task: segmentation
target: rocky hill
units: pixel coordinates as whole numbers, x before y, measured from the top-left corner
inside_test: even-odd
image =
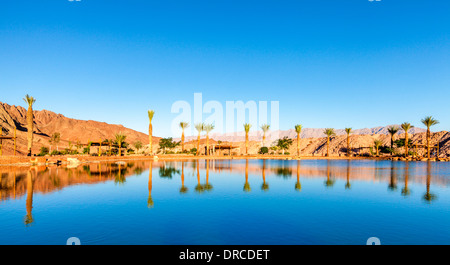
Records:
[[[148,143],[148,135],[125,127],[121,125],[108,124],[103,122],[72,119],[56,113],[46,110],[34,110],[34,133],[35,131],[33,149],[33,153],[38,153],[42,146],[49,146],[49,140],[51,135],[56,132],[60,133],[61,140],[58,145],[60,149],[68,147],[69,140],[74,144],[79,141],[85,145],[89,141],[96,141],[114,138],[115,133],[122,132],[127,135],[126,142],[133,143],[139,140],[144,144]],[[0,125],[2,125],[3,135],[13,136],[14,125],[17,129],[17,150],[19,155],[25,154],[27,148],[26,109],[20,106],[13,106],[0,102]],[[3,140],[3,155],[11,155],[13,152],[13,142],[9,140]],[[154,137],[153,141],[156,143],[160,138]]]

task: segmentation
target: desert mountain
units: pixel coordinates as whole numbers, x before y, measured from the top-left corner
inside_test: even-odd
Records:
[[[115,133],[122,132],[127,136],[126,142],[131,144],[139,140],[144,144],[148,143],[148,135],[125,127],[121,125],[108,124],[103,122],[88,120],[82,120],[72,119],[56,113],[46,110],[34,110],[34,136],[33,153],[38,153],[41,146],[49,146],[49,140],[52,134],[56,132],[60,133],[61,140],[59,144],[59,148],[66,148],[70,140],[74,145],[78,141],[85,145],[89,141],[98,141],[106,139],[114,139]],[[2,126],[3,135],[13,136],[15,126],[17,129],[17,146],[18,154],[25,154],[27,146],[26,109],[20,106],[13,106],[0,102],[0,126]],[[13,145],[12,141],[4,141],[3,145],[4,155],[12,155]],[[154,137],[155,144],[160,139]]]

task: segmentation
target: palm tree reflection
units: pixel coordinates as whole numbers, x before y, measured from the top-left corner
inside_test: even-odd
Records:
[[[345,189],[349,189],[351,188],[350,177],[350,160],[347,160],[347,180],[345,185]]]
[[[388,187],[389,190],[393,191],[397,190],[397,178],[396,173],[394,167],[394,163],[395,162],[391,161],[390,179],[390,181]]]
[[[197,181],[198,181],[196,186],[195,187],[195,191],[199,193],[202,193],[204,190],[203,185],[200,184],[200,177],[199,164],[199,160],[196,161],[197,175]]]
[[[206,182],[204,186],[203,185],[204,190],[209,191],[210,191],[214,188],[213,187],[209,182],[209,171],[210,161],[208,158],[206,161],[205,159],[206,165]]]
[[[405,163],[404,175],[405,183],[403,188],[402,189],[401,194],[404,196],[409,196],[411,192],[409,188],[408,187],[409,169],[409,163],[407,160]]]
[[[325,181],[325,185],[328,189],[328,187],[332,187],[334,185],[335,181],[335,180],[330,178],[330,160],[327,160],[327,180]]]
[[[300,177],[300,160],[297,160],[297,180],[295,186],[295,190],[297,191],[301,191],[302,186],[301,188]]]
[[[246,159],[245,175],[245,182],[243,190],[246,192],[250,192],[251,190],[250,183],[249,185],[248,178],[248,168],[249,164],[248,163],[248,159]]]
[[[184,185],[184,162],[180,163],[182,164],[181,177],[182,185],[179,192],[183,194],[188,192],[188,188]]]
[[[263,183],[261,187],[261,188],[263,191],[267,191],[269,189],[269,185],[270,184],[266,183],[265,177],[266,161],[267,160],[263,160],[263,166],[262,171]]]
[[[32,214],[33,194],[33,187],[34,181],[31,170],[28,170],[27,175],[27,190],[26,207],[26,211],[27,213],[24,220],[25,225],[27,226],[31,225],[34,221]]]
[[[152,161],[150,161],[149,172],[148,189],[149,193],[147,203],[147,207],[149,208],[153,208],[154,206],[154,200],[153,202],[151,191],[152,193],[152,169],[153,169],[152,165]]]
[[[430,191],[431,177],[431,162],[428,162],[427,167],[427,173],[426,188],[426,192],[423,198],[427,203],[430,203],[438,197],[436,195],[431,193]]]

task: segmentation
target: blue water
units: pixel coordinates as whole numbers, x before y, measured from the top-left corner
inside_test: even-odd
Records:
[[[70,169],[65,167],[27,170],[23,169],[14,170],[1,168],[0,235],[0,244],[65,244],[68,237],[78,237],[82,244],[245,244],[253,245],[266,244],[365,244],[368,237],[378,237],[382,244],[450,244],[450,162],[401,162],[362,160],[304,160],[300,161],[274,160],[201,160],[199,161],[153,162],[138,161],[119,168],[116,164],[98,164]],[[187,193],[180,193],[182,172]],[[250,191],[243,190],[247,174]],[[404,192],[406,176],[409,193]],[[263,190],[263,172],[267,189]],[[210,189],[206,189],[207,174]],[[96,173],[99,168],[103,175]],[[14,193],[14,174],[16,181]],[[297,175],[301,187],[297,184]]]

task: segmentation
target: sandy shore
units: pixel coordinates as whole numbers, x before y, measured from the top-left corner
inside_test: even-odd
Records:
[[[123,161],[152,160],[158,160],[162,161],[177,160],[216,159],[214,160],[225,159],[263,159],[286,160],[313,160],[322,159],[345,160],[349,159],[354,160],[370,159],[375,160],[406,160],[402,158],[386,156],[380,157],[364,157],[358,156],[354,157],[338,156],[304,156],[280,155],[248,155],[226,156],[200,156],[181,154],[173,154],[169,155],[161,155],[155,156],[143,155],[113,156],[102,156],[100,157],[83,155],[67,156],[53,156],[37,157],[15,156],[4,156],[0,157],[0,165],[5,166],[15,166],[50,165],[58,164],[83,163],[114,162]],[[449,158],[443,159],[438,159],[432,158],[431,161],[449,161]],[[418,161],[426,161],[428,160],[423,158]]]

